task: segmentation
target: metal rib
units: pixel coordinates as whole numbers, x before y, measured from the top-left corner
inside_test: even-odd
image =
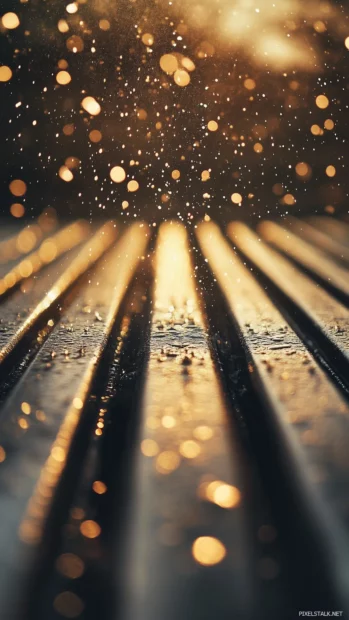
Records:
[[[51,514],[57,490],[67,466],[70,448],[83,416],[85,404],[90,392],[92,383],[100,363],[117,314],[137,265],[146,248],[149,232],[145,225],[134,224],[98,266],[89,284],[64,314],[37,357],[6,401],[0,421],[1,451],[3,458],[0,469],[2,527],[0,531],[2,553],[0,557],[1,573],[6,576],[2,581],[1,599],[7,609],[13,606],[15,594],[10,586],[27,576],[31,569],[32,553],[40,545],[47,519]],[[76,461],[69,461],[70,467],[79,467],[80,463]],[[92,247],[92,255],[96,257],[96,246]],[[99,253],[102,247],[99,240]]]
[[[73,283],[86,271],[96,263],[96,262],[115,240],[116,236],[116,230],[113,223],[109,222],[101,227],[82,249],[76,258],[71,263],[22,324],[10,340],[0,351],[0,365],[5,362],[8,357],[14,350],[23,338],[29,332],[44,313],[63,296]]]
[[[245,481],[236,438],[230,438],[226,409],[210,355],[202,314],[199,309],[185,228],[175,223],[166,223],[160,228],[156,251],[155,286],[150,342],[150,357],[146,377],[140,436],[137,451],[130,519],[131,523],[126,551],[125,609],[121,617],[130,620],[157,620],[224,618],[235,614],[250,617],[252,602],[247,594],[251,585],[249,572],[250,560],[247,546]]]
[[[16,260],[19,257],[32,251],[48,233],[52,232],[56,227],[57,223],[56,219],[50,218],[47,213],[43,212],[33,223],[26,226],[17,233],[8,238],[1,239],[0,244],[0,265]]]
[[[343,299],[349,301],[349,271],[329,258],[322,251],[315,248],[309,243],[300,238],[292,232],[273,222],[265,221],[259,225],[258,230],[264,239],[279,250],[286,254],[309,271],[315,274],[320,278],[324,285],[330,285],[332,291]]]
[[[321,345],[322,354],[326,355],[329,364],[333,365],[344,381],[347,383],[346,365],[349,358],[349,310],[317,285],[308,277],[303,274],[279,253],[266,245],[258,236],[242,223],[235,222],[228,225],[228,234],[233,242],[265,275],[286,298],[288,303],[293,310],[288,315],[295,316],[298,322],[300,312],[307,323],[306,328],[303,332],[300,324],[300,330],[306,338],[310,345],[314,348],[313,337],[318,338]]]
[[[349,247],[337,241],[312,225],[303,220],[292,217],[287,217],[283,222],[287,228],[294,232],[305,240],[316,246],[348,267],[349,261]]]
[[[333,561],[337,580],[341,585],[343,598],[347,596],[349,579],[346,568],[349,555],[349,537],[346,528],[348,503],[342,499],[347,497],[349,489],[349,462],[346,440],[349,430],[349,407],[311,356],[302,342],[285,320],[251,273],[232,250],[215,224],[201,225],[197,234],[203,252],[224,295],[231,313],[237,324],[247,355],[252,380],[257,393],[263,397],[278,433],[279,441],[289,460],[288,469],[298,482],[304,501],[308,504],[314,529],[319,525],[322,537],[329,543],[328,562]],[[261,244],[255,238],[248,244],[249,230],[235,224],[229,231],[249,255],[257,258],[257,250]],[[263,247],[258,254],[259,265],[265,266]],[[286,279],[282,268],[279,277]],[[280,266],[274,258],[275,270]]]
[[[326,217],[314,216],[307,218],[307,221],[313,226],[322,232],[340,243],[349,247],[349,226],[345,221],[336,220],[331,217]]]

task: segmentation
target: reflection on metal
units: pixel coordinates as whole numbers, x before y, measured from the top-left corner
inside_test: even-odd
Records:
[[[15,602],[11,583],[16,583],[18,587],[23,587],[23,577],[27,577],[48,517],[54,520],[52,507],[57,489],[66,466],[70,448],[84,411],[84,407],[122,302],[139,262],[144,255],[149,237],[149,228],[143,224],[133,224],[99,264],[92,275],[88,286],[79,293],[72,306],[64,311],[60,322],[43,346],[37,357],[12,392],[3,408],[0,423],[0,453],[3,457],[0,467],[0,483],[2,490],[0,498],[0,509],[2,514],[0,571],[4,576],[0,583],[0,608],[4,608],[4,600],[11,610]],[[89,538],[97,537],[100,525],[90,521],[83,524],[82,534]],[[100,412],[95,432],[101,431],[103,413]],[[100,483],[96,492],[102,492],[104,486]]]
[[[100,257],[110,246],[115,241],[116,235],[116,228],[112,221],[101,227],[82,249],[78,255],[46,294],[45,296],[22,324],[8,344],[0,350],[0,365],[18,344],[25,334],[29,332],[43,313],[49,309],[87,269],[93,266]]]
[[[349,299],[349,273],[347,269],[338,265],[322,251],[315,248],[309,243],[300,238],[292,232],[273,222],[265,221],[259,225],[258,230],[264,239],[280,250],[285,253],[307,269],[313,272],[323,280],[324,284],[330,283],[332,287],[342,293]]]
[[[44,212],[38,218],[35,222],[23,228],[15,235],[0,241],[0,265],[16,260],[19,257],[32,251],[40,242],[46,234],[51,232],[55,229],[57,224],[56,217],[51,211]]]
[[[206,618],[210,608],[214,617],[226,618],[228,613],[248,613],[249,603],[248,598],[249,578],[247,574],[248,555],[245,544],[243,479],[236,448],[230,438],[225,407],[210,355],[201,312],[199,306],[185,228],[175,223],[166,223],[160,227],[155,256],[155,290],[150,342],[150,357],[147,371],[135,479],[127,560],[128,567],[124,616],[128,620],[148,620]]]
[[[45,266],[57,259],[63,254],[67,252],[80,243],[86,238],[90,227],[86,221],[82,220],[69,225],[61,230],[51,237],[47,238],[43,241],[38,249],[30,254],[16,265],[0,279],[0,296],[7,292],[23,280],[32,276]]]
[[[315,362],[305,346],[283,317],[253,276],[227,242],[215,224],[210,223],[199,226],[198,237],[201,248],[226,299],[230,310],[236,321],[245,346],[252,380],[258,393],[263,396],[279,433],[279,442],[284,442],[290,458],[290,470],[294,479],[302,480],[304,496],[313,508],[314,525],[319,520],[325,538],[331,539],[336,565],[337,574],[343,582],[343,593],[348,593],[348,583],[343,568],[346,563],[346,536],[343,532],[346,516],[343,500],[349,489],[349,459],[346,441],[349,431],[349,406]],[[244,230],[235,226],[234,230],[241,240]],[[329,553],[328,562],[332,559]]]
[[[314,327],[345,360],[349,360],[349,310],[317,285],[314,281],[304,274],[279,253],[269,247],[250,229],[244,223],[235,222],[228,225],[228,235],[232,241],[273,283],[287,298],[301,310]]]
[[[324,223],[324,229],[317,228],[312,224],[307,223],[306,221],[291,217],[287,217],[283,222],[287,227],[289,229],[313,245],[319,248],[347,266],[349,263],[349,246],[335,239],[328,234],[326,234],[326,223]],[[348,228],[347,241],[349,244],[349,230]]]
[[[104,323],[102,339],[89,362],[84,375],[65,417],[50,451],[50,454],[42,470],[33,496],[29,502],[26,515],[20,529],[21,538],[28,543],[36,543],[40,539],[44,518],[47,513],[53,493],[65,465],[71,443],[92,385],[92,381],[99,363],[119,309],[137,265],[146,248],[147,238],[147,227],[134,224],[121,239],[107,265],[116,276],[114,288],[110,291],[111,297],[110,306]]]

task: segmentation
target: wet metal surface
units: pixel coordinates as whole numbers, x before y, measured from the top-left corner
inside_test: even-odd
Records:
[[[104,224],[81,245],[89,231],[77,222],[68,234],[48,217],[21,230],[4,234],[0,240],[1,321],[0,326],[0,616],[6,620],[59,620],[66,617],[84,620],[204,620],[234,618],[246,620],[292,620],[302,608],[347,609],[349,540],[348,377],[349,309],[331,293],[347,294],[344,248],[349,247],[347,225],[326,217],[309,225],[321,235],[301,234],[302,221],[287,229],[271,222],[262,225],[268,244],[242,223],[230,224],[227,235],[212,222],[195,226],[196,240],[181,224],[167,222],[151,234],[147,225],[140,222],[121,231],[113,222]]]

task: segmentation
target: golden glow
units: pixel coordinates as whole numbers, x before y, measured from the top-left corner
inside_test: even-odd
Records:
[[[235,204],[241,204],[243,199],[241,195],[241,194],[236,192],[231,195],[231,201]]]
[[[221,562],[225,557],[227,552],[225,547],[221,541],[216,538],[209,536],[204,536],[196,539],[193,544],[192,549],[192,553],[195,560],[200,564],[204,566],[212,566]]]

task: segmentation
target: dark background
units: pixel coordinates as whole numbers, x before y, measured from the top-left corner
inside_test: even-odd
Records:
[[[127,221],[139,216],[151,222],[174,216],[189,222],[205,215],[212,217],[255,219],[265,215],[347,212],[348,180],[348,50],[343,42],[349,34],[348,11],[342,2],[318,2],[311,5],[310,17],[305,18],[296,0],[290,4],[299,9],[277,23],[262,22],[266,37],[275,32],[314,54],[314,65],[305,70],[290,58],[283,65],[273,66],[273,58],[262,63],[252,39],[241,42],[232,37],[229,45],[218,30],[216,17],[225,5],[219,2],[202,4],[209,17],[203,25],[191,22],[189,3],[141,2],[98,0],[79,5],[78,13],[70,15],[65,11],[66,2],[34,0],[24,3],[2,0],[1,13],[16,12],[21,22],[17,29],[0,31],[1,64],[9,65],[14,75],[8,83],[0,83],[1,135],[0,173],[1,213],[10,218],[11,203],[19,202],[25,206],[25,218],[30,218],[49,206],[55,208],[59,216],[117,217]],[[181,88],[158,66],[161,55],[174,50],[191,58],[196,66],[188,86]],[[80,164],[72,170],[75,179],[66,184],[57,173],[68,157],[78,158]],[[102,112],[94,118],[82,110],[80,103],[86,94],[95,97],[101,105]],[[55,78],[61,59],[67,62],[72,81],[67,87],[58,85]],[[114,165],[123,165],[127,174],[127,181],[117,185],[110,180],[109,171]],[[8,186],[12,179],[22,179],[28,186],[23,198],[13,197]],[[81,37],[85,49],[79,53],[68,51],[66,42],[73,34]],[[309,129],[314,123],[323,128],[325,119],[334,120],[335,128],[316,137]],[[305,181],[298,177],[294,166],[305,161],[311,168],[311,177]],[[203,40],[212,43],[216,53],[205,58],[197,58]],[[151,53],[140,39],[144,32],[152,33],[155,39]],[[316,106],[315,97],[325,93],[331,104],[323,111]],[[98,144],[89,140],[90,129],[99,129],[103,137]],[[56,25],[61,18],[69,23],[69,33],[60,33]],[[132,178],[139,182],[138,192],[127,192],[127,183]],[[229,197],[237,191],[243,198],[241,206],[234,205]],[[250,92],[243,85],[247,77],[256,81],[256,88]],[[208,120],[217,120],[219,127],[216,132],[207,132]],[[187,33],[178,41],[178,25],[187,24]],[[335,165],[336,175],[330,179],[325,172],[327,165]],[[106,18],[111,25],[108,31],[101,30],[99,21]],[[284,194],[291,194],[296,201],[293,205],[285,204]],[[210,169],[210,179],[203,183],[200,172]],[[314,25],[320,19],[325,26],[325,32],[318,32]],[[67,125],[75,126],[72,135],[64,135],[63,128]],[[252,148],[260,140],[264,151],[258,155]],[[182,173],[179,180],[172,179],[171,173],[176,168]],[[139,119],[139,109],[146,110],[146,120]]]

